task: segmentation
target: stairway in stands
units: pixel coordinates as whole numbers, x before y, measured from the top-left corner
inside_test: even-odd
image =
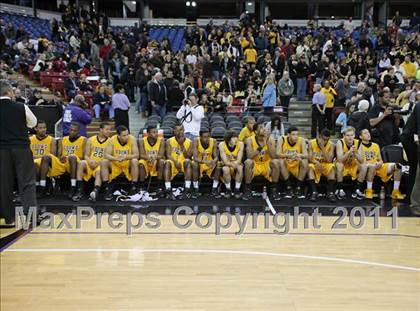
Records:
[[[292,98],[290,102],[289,109],[289,114],[288,121],[290,125],[297,126],[302,136],[307,138],[311,138],[311,101],[309,100],[301,101],[297,101],[296,98]]]

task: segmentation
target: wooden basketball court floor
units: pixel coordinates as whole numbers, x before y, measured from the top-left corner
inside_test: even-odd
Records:
[[[214,235],[214,226],[203,230],[193,225],[187,229],[178,229],[173,223],[171,216],[160,216],[162,226],[158,229],[142,228],[127,236],[123,228],[114,231],[104,222],[102,229],[96,229],[94,220],[83,223],[81,229],[37,229],[23,233],[20,238],[1,252],[1,310],[238,310],[420,310],[420,218],[398,218],[398,229],[392,229],[390,217],[379,217],[379,229],[373,229],[373,218],[368,218],[364,227],[358,230],[352,229],[332,230],[331,226],[338,217],[322,217],[320,221],[321,229],[304,229],[302,223],[286,235],[273,234],[273,226],[266,230],[260,217],[256,229],[251,228],[250,222],[243,235],[236,235],[237,225],[219,235]],[[194,216],[179,216],[180,223],[190,219],[194,220]],[[2,238],[13,230],[1,230]]]

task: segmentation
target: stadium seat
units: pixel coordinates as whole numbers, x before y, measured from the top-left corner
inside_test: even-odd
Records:
[[[225,137],[226,129],[222,127],[216,127],[211,130],[211,136],[214,138],[219,139],[223,139],[224,135]]]

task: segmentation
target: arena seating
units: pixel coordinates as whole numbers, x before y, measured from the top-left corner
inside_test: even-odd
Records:
[[[14,14],[2,13],[1,18],[7,23],[12,23],[16,27],[23,26],[25,30],[29,35],[33,39],[37,39],[41,36],[45,36],[48,40],[52,38],[52,32],[50,27],[49,20],[42,19],[34,17],[20,15]]]

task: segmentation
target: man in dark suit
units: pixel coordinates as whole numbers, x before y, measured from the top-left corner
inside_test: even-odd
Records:
[[[150,97],[152,108],[153,114],[156,114],[160,116],[162,121],[166,113],[167,97],[167,89],[165,85],[162,80],[163,76],[162,77],[162,73],[158,72],[154,75],[154,78],[150,86]]]
[[[32,153],[29,146],[28,129],[33,127],[37,124],[37,119],[28,107],[24,104],[14,102],[15,96],[11,85],[6,80],[0,80],[0,87],[1,92],[0,103],[0,195],[0,216],[5,219],[6,225],[13,225],[15,217],[13,198],[13,189],[15,178],[17,181],[20,195],[21,195],[24,212],[28,212],[29,207],[36,207],[36,173]]]
[[[76,76],[74,72],[75,71],[70,71],[69,76],[69,77],[64,80],[64,87],[67,95],[71,97],[74,97],[79,89],[77,81],[75,78]]]

